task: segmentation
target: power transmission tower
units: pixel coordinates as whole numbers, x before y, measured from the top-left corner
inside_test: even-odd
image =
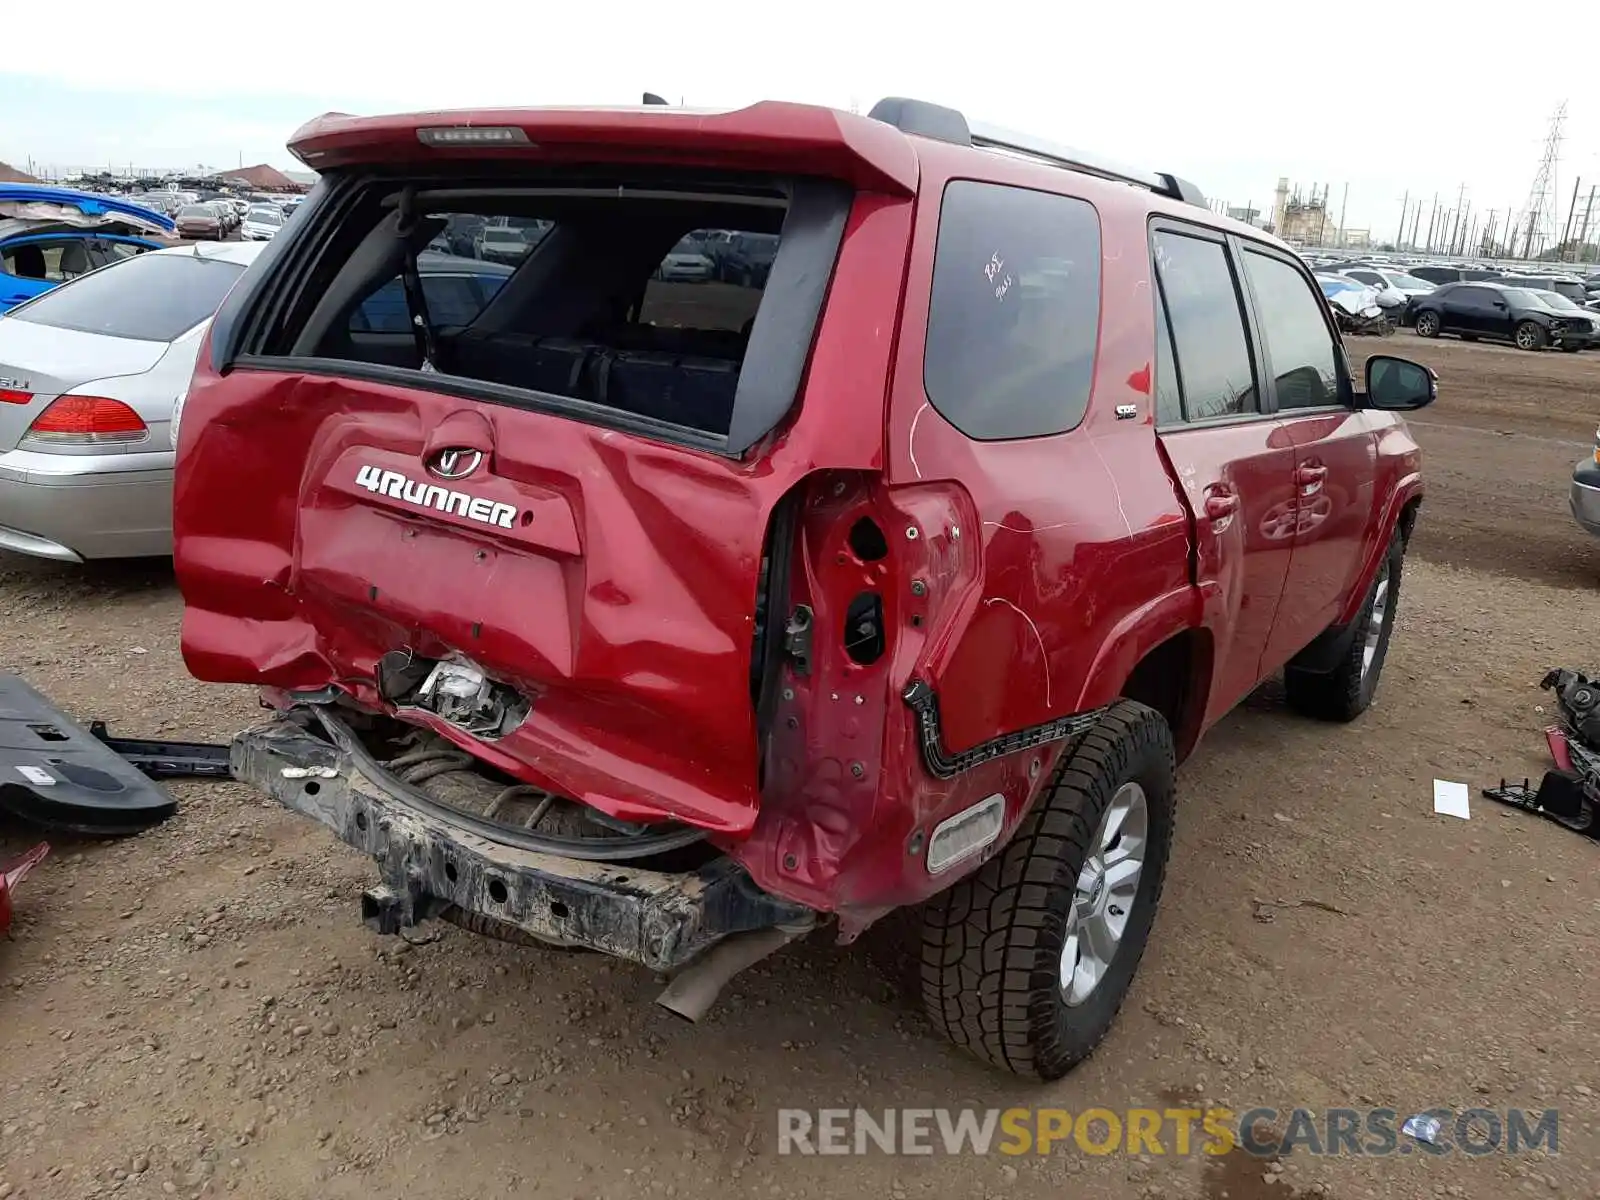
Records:
[[[1522,259],[1532,258],[1535,236],[1543,242],[1548,232],[1553,237],[1556,174],[1559,152],[1567,106],[1564,100],[1557,108],[1551,118],[1539,165],[1530,190],[1526,206],[1527,218]]]

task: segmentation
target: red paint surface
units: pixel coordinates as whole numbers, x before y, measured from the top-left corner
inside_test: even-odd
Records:
[[[1054,750],[1031,751],[940,782],[925,771],[902,690],[915,675],[938,689],[949,750],[1114,700],[1140,658],[1179,632],[1198,634],[1202,712],[1190,741],[1327,624],[1357,609],[1403,505],[1420,490],[1416,446],[1398,419],[1378,413],[1255,420],[1156,437],[1151,410],[1153,321],[1146,225],[1152,211],[1182,218],[1189,210],[1123,186],[985,155],[982,177],[1088,198],[1102,214],[1103,310],[1092,405],[1079,428],[1056,437],[994,444],[967,440],[928,404],[921,371],[937,207],[946,180],[975,170],[973,151],[910,141],[872,121],[786,105],[760,105],[732,115],[476,113],[477,123],[536,125],[540,155],[579,154],[605,133],[609,155],[722,163],[805,162],[860,186],[799,404],[776,439],[743,463],[547,415],[388,386],[239,369],[219,379],[201,354],[179,445],[175,558],[186,601],[183,652],[197,677],[304,690],[336,685],[374,706],[373,665],[389,649],[462,653],[535,699],[525,725],[493,745],[433,726],[505,771],[630,819],[673,817],[708,827],[765,889],[844,915],[846,936],[891,907],[924,899],[960,873],[932,879],[907,848],[912,834],[996,791],[1007,797],[1009,831],[1048,777]],[[804,603],[815,611],[814,668],[806,677],[787,669],[763,764],[749,688],[753,612],[763,538],[775,506],[792,491],[802,502],[791,593],[773,619]],[[490,458],[473,491],[534,515],[506,531],[402,509],[353,486],[359,464],[416,472],[429,449],[481,443]],[[369,141],[398,158],[440,158],[415,142],[415,118],[307,126],[295,143],[332,161],[360,160]],[[889,651],[866,666],[843,654],[845,606],[864,588],[882,595]],[[868,563],[851,551],[847,531],[865,516],[887,534],[888,556]],[[1326,467],[1307,494],[1301,469]]]

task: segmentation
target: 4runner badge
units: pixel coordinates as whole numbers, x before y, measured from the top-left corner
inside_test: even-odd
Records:
[[[399,472],[370,466],[360,466],[357,473],[356,484],[367,491],[423,508],[429,508],[487,525],[509,529],[514,528],[516,506],[472,496],[466,493],[411,479]]]

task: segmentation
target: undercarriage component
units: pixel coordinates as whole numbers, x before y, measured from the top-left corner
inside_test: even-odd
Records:
[[[521,722],[528,712],[528,701],[511,689],[491,680],[478,668],[463,662],[439,661],[432,667],[417,692],[414,704],[479,737],[492,738],[502,736]]]
[[[233,773],[298,812],[316,819],[377,862],[383,883],[363,896],[363,918],[377,931],[391,934],[435,916],[462,924],[492,922],[495,937],[515,931],[540,942],[591,948],[665,972],[684,966],[730,935],[810,921],[812,912],[761,891],[734,862],[702,845],[703,831],[677,826],[579,836],[574,803],[554,797],[534,829],[467,811],[422,790],[466,774],[442,751],[427,745],[384,763],[378,761],[341,717],[321,708],[297,709],[239,735],[232,746]],[[559,814],[562,832],[544,832],[544,823]],[[431,767],[446,768],[429,780],[414,781]],[[518,794],[501,805],[524,804],[530,797]]]
[[[809,920],[734,935],[720,942],[677,974],[655,1003],[692,1022],[700,1020],[710,1009],[726,984],[738,973],[767,957],[813,928],[814,920]]]

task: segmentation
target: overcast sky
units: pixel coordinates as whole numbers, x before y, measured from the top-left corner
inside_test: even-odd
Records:
[[[282,0],[262,6],[226,3],[201,10],[170,6],[148,31],[128,25],[129,9],[105,0],[76,0],[72,25],[91,30],[100,8],[118,35],[69,37],[62,52],[9,55],[0,83],[0,158],[17,165],[232,166],[262,161],[293,168],[284,140],[303,119],[329,109],[359,113],[476,105],[636,102],[645,88],[697,106],[732,106],[767,97],[866,108],[889,93],[937,100],[988,120],[1189,177],[1210,196],[1268,208],[1280,174],[1302,187],[1331,182],[1334,217],[1348,183],[1347,225],[1394,237],[1404,193],[1453,203],[1462,184],[1474,209],[1524,206],[1553,108],[1569,102],[1557,186],[1562,221],[1577,178],[1600,184],[1600,93],[1589,70],[1490,70],[1486,64],[1515,60],[1516,23],[1489,6],[1372,5],[1227,6],[1158,0],[1097,4],[890,5],[879,0],[820,0],[784,5],[715,1],[555,5],[487,0],[449,5]],[[1576,51],[1600,49],[1600,5],[1581,4],[1561,9],[1559,40]],[[1469,106],[1447,82],[1454,68],[1500,83]]]

